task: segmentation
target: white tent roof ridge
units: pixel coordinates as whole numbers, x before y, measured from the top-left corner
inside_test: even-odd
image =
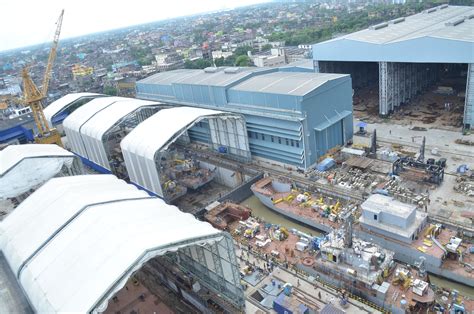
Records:
[[[134,152],[133,148],[137,148],[141,146],[148,153],[147,156],[154,157],[156,152],[166,148],[167,145],[182,134],[186,129],[203,119],[224,116],[239,118],[240,114],[215,110],[192,107],[187,107],[183,106],[168,109],[164,109],[154,115],[139,125],[122,140],[121,145],[123,150],[127,148]],[[161,130],[168,131],[157,139],[146,135],[150,132]],[[154,150],[151,153],[149,150],[150,148]]]
[[[57,178],[50,180],[19,205],[15,211],[0,223],[0,246],[13,272],[16,274],[22,264],[18,279],[33,309],[37,312],[99,312],[105,310],[109,300],[119,289],[123,287],[131,275],[150,259],[189,245],[201,245],[214,243],[227,236],[223,232],[212,227],[209,223],[199,221],[191,214],[182,212],[174,206],[166,204],[163,200],[148,196],[145,192],[111,175],[86,175],[80,176]]]
[[[131,181],[137,184],[158,196],[163,197],[158,171],[155,162],[156,153],[167,148],[169,144],[173,142],[189,128],[202,119],[219,117],[223,119],[230,118],[239,119],[243,119],[242,115],[235,113],[192,107],[175,107],[161,110],[140,124],[126,136],[122,140],[120,144],[126,167]]]
[[[119,199],[109,200],[88,204],[82,207],[72,216],[63,224],[49,237],[29,256],[22,263],[19,267],[15,276],[19,279],[22,271],[35,256],[44,248],[61,232],[77,217],[85,211],[90,209],[95,206],[123,202],[139,200],[153,198],[155,198],[149,195],[147,196],[141,196]]]
[[[128,117],[143,108],[155,108],[164,105],[159,102],[128,98],[124,98],[115,101],[108,106],[98,111],[86,121],[81,124],[78,129],[72,129],[68,128],[68,135],[71,135],[71,141],[80,141],[80,143],[75,143],[70,146],[75,147],[83,145],[85,149],[85,157],[106,169],[111,170],[106,151],[103,142],[103,138],[106,133],[115,126]]]
[[[81,139],[80,132],[83,125],[99,112],[110,106],[116,102],[120,100],[126,99],[127,98],[114,96],[112,97],[107,97],[97,98],[92,100],[86,104],[82,106],[76,110],[64,120],[63,125],[65,132],[67,136],[70,140],[71,147],[73,151],[83,157],[87,157],[87,150],[84,144]]]
[[[193,238],[185,239],[179,242],[173,243],[152,248],[145,250],[128,269],[124,272],[122,276],[116,280],[89,310],[88,312],[96,312],[105,310],[108,304],[108,300],[118,291],[124,287],[127,281],[135,271],[139,270],[143,264],[144,264],[154,257],[160,256],[167,252],[175,252],[184,247],[192,245],[196,245],[209,244],[220,241],[224,237],[221,231],[219,233],[213,236],[205,236],[197,238]]]
[[[1,177],[11,170],[17,165],[26,159],[36,158],[59,157],[75,157],[75,155],[67,150],[57,145],[53,144],[44,144],[40,145],[36,144],[23,144],[21,145],[9,145],[4,149],[0,151],[0,177]]]
[[[80,93],[71,93],[64,96],[54,101],[50,104],[44,108],[44,113],[47,120],[51,127],[53,117],[72,103],[76,102],[82,98],[95,96],[98,97],[105,97],[108,95],[94,93],[82,92]]]

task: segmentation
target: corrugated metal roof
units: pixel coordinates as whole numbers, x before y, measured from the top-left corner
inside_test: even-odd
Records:
[[[387,26],[383,23],[378,26],[372,27],[334,39],[335,40],[347,39],[377,44],[384,44],[408,40],[416,38],[429,36],[446,39],[474,42],[474,18],[469,18],[474,12],[474,8],[466,6],[448,6],[442,9],[441,6],[429,13],[427,11],[404,18],[404,20],[399,19],[393,20],[398,23],[391,21],[387,22]],[[458,20],[464,17],[464,22],[454,26],[448,24]]]
[[[301,72],[276,72],[260,75],[248,79],[232,88],[230,90],[257,92],[279,94],[298,96],[303,96],[316,89],[329,81],[338,79],[349,76],[344,74],[305,73]]]
[[[177,83],[194,85],[215,86],[220,86],[224,87],[243,79],[254,73],[261,72],[276,71],[275,69],[248,67],[235,68],[233,67],[221,67],[215,68],[214,72],[206,72],[205,70],[185,69],[176,70],[167,72],[163,72],[155,74],[138,82],[139,83],[153,84],[170,85]]]
[[[193,69],[179,69],[177,70],[157,73],[151,76],[137,82],[137,83],[156,84],[166,85],[170,85],[174,83],[179,83],[183,79],[189,78],[200,75],[204,71]]]

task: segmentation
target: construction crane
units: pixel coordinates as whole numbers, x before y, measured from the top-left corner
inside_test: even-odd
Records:
[[[62,146],[61,137],[57,130],[54,128],[50,127],[44,115],[42,101],[46,96],[51,76],[51,72],[56,55],[63,18],[64,12],[63,9],[56,23],[56,29],[47,64],[43,79],[41,92],[30,77],[28,67],[23,68],[22,74],[25,104],[31,108],[38,132],[38,133],[35,137],[35,142],[41,144],[57,144]]]

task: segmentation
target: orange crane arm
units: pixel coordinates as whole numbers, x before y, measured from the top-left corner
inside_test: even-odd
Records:
[[[56,29],[53,41],[48,59],[47,66],[45,71],[43,80],[41,94],[42,92],[43,97],[46,97],[47,91],[48,91],[49,83],[51,77],[51,73],[54,61],[56,57],[59,38],[61,30],[64,12],[64,10],[62,10],[60,15],[56,23],[57,26]]]

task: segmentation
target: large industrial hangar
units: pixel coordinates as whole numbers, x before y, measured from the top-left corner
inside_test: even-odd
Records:
[[[186,106],[172,106],[145,100],[117,97],[102,97],[90,101],[73,112],[64,120],[63,125],[66,136],[66,145],[88,166],[101,173],[112,173],[169,202],[174,201],[190,192],[195,192],[212,181],[216,182],[221,193],[236,187],[249,178],[246,174],[247,170],[238,168],[233,161],[249,162],[251,158],[244,117],[239,114]],[[198,193],[202,199],[207,193]]]
[[[400,105],[409,103],[416,96],[428,89],[433,90],[437,86],[444,85],[440,92],[449,94],[454,93],[458,95],[462,106],[462,98],[465,97],[463,119],[463,128],[474,128],[474,8],[465,6],[452,6],[445,4],[408,17],[399,18],[373,26],[367,29],[313,45],[313,55],[315,71],[323,73],[347,73],[351,74],[356,91],[368,85],[378,90],[379,115],[386,116],[399,109]]]
[[[79,108],[72,113],[64,120],[63,125],[64,130],[67,137],[67,145],[73,152],[82,157],[84,162],[101,173],[115,173],[122,178],[127,178],[126,173],[123,168],[123,159],[120,149],[120,141],[136,126],[166,106],[155,102],[119,97],[102,97],[90,101]]]
[[[276,69],[237,68],[209,68],[202,70],[178,70],[156,74],[137,82],[137,98],[160,101],[173,104],[215,109],[244,114],[252,157],[261,158],[275,162],[307,168],[315,163],[331,149],[339,145],[343,145],[352,139],[353,130],[352,121],[352,87],[349,75],[308,73],[280,71]]]
[[[205,156],[204,158],[186,148],[193,142],[189,134],[204,122],[208,129],[209,140],[208,144],[211,151],[221,151],[226,158],[242,161],[250,161],[250,154],[245,125],[242,115],[225,112],[199,108],[187,107],[176,107],[162,110],[139,125],[122,140],[121,147],[130,181],[167,200],[171,201],[186,194],[188,188],[194,190],[211,181],[221,169]],[[243,182],[236,182],[230,187],[234,187]],[[194,168],[193,172],[186,170]]]
[[[233,312],[242,310],[244,302],[238,267],[231,236],[214,228],[209,223],[197,221],[191,214],[182,213],[179,209],[145,193],[111,175],[90,175],[51,179],[18,206],[16,210],[1,223],[0,247],[15,277],[22,287],[33,310],[39,313],[77,312],[88,313],[104,312],[117,294],[133,281],[143,276],[143,269],[147,269],[148,283],[143,283],[149,292],[163,284],[178,294],[192,308],[206,312],[209,299],[215,304],[224,304],[222,310]],[[143,301],[149,293],[143,295]]]

